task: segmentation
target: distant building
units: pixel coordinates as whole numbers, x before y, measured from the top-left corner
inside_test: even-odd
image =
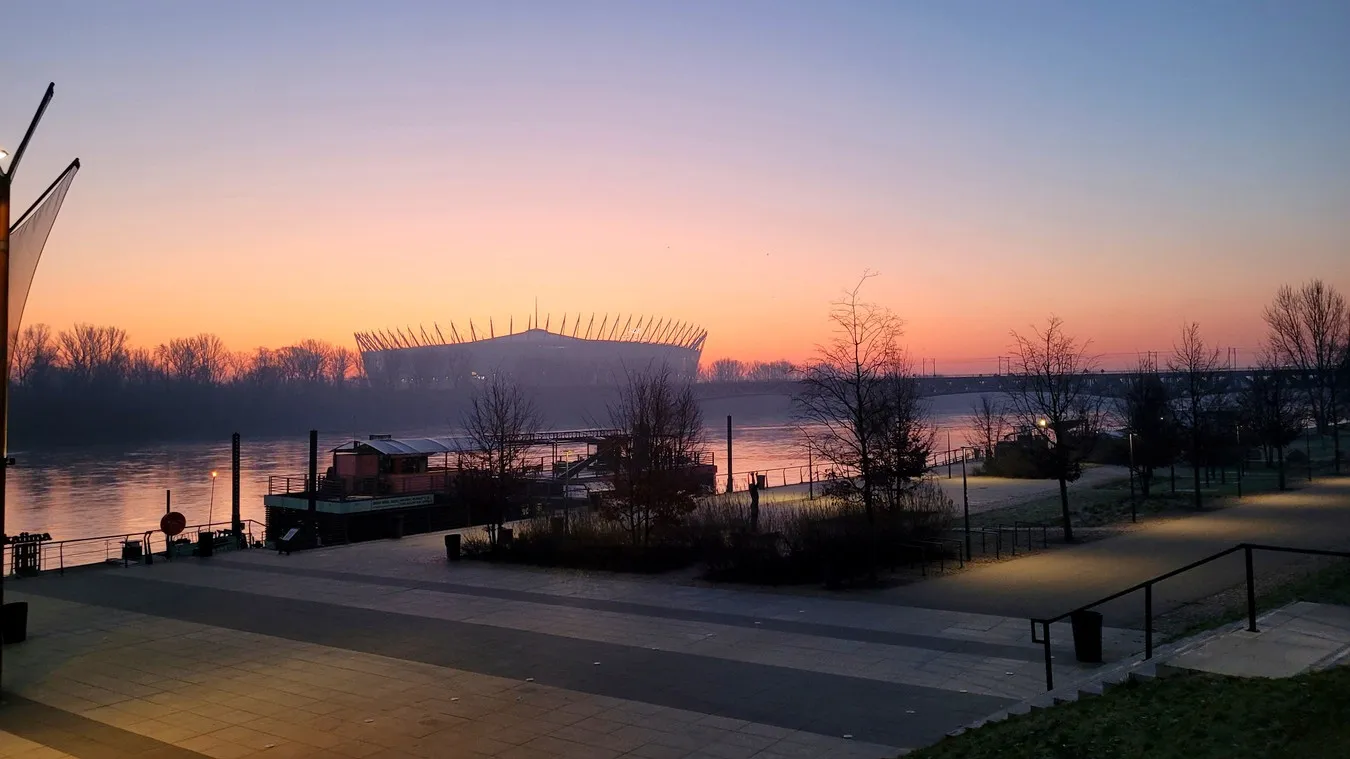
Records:
[[[520,333],[508,325],[507,334],[497,335],[491,322],[486,335],[471,325],[468,336],[452,326],[448,336],[437,325],[431,333],[421,327],[415,335],[409,330],[362,332],[355,335],[364,363],[366,376],[375,386],[463,388],[500,372],[529,387],[576,387],[617,384],[627,372],[665,366],[680,379],[694,381],[707,331],[689,323],[628,317],[588,321],[583,329],[580,317],[569,327],[565,318],[557,330],[535,324]]]

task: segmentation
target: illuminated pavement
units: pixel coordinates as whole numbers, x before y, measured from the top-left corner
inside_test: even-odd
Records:
[[[1026,617],[1059,612],[1244,540],[1313,547],[1343,545],[1350,534],[1350,482],[1326,480],[1302,491],[1248,498],[1240,507],[1146,526],[1120,537],[1033,555],[895,589],[826,597],[676,585],[670,581],[445,562],[439,534],[282,556],[258,550],[128,568],[101,568],[14,582],[6,590],[32,604],[29,641],[5,647],[7,703],[0,711],[0,757],[380,756],[479,757],[883,757],[932,742],[948,731],[1042,690],[1041,649],[1029,641]],[[1158,587],[1156,610],[1210,595],[1242,580],[1239,558]],[[1054,630],[1057,684],[1067,685],[1094,672],[1073,662],[1062,625]],[[1112,627],[1107,632],[1107,661],[1139,651],[1141,634]],[[1137,599],[1107,607],[1109,624],[1137,624]],[[1281,559],[1258,555],[1257,572]]]
[[[74,756],[207,756],[650,757],[883,757],[934,741],[946,732],[1041,690],[1041,648],[1029,643],[1024,620],[854,601],[673,585],[658,581],[445,562],[438,534],[283,556],[261,550],[122,569],[103,568],[16,582],[7,590],[32,604],[29,641],[6,649],[6,689],[20,699],[0,711],[0,754],[39,743]],[[1122,654],[1138,648],[1137,634],[1109,630],[1109,650]],[[1065,681],[1090,673],[1064,661]],[[92,730],[98,740],[70,744]]]
[[[1009,562],[978,567],[966,572],[880,592],[871,600],[921,607],[1024,617],[1054,616],[1244,542],[1296,547],[1344,550],[1350,547],[1350,478],[1325,478],[1299,490],[1245,497],[1237,506],[1178,519],[1148,523],[1120,536],[1034,554]],[[1154,614],[1206,598],[1245,581],[1244,556],[1239,552],[1158,584],[1154,592]],[[1142,593],[1101,606],[1110,624],[1142,627]],[[1257,576],[1299,558],[1291,555],[1256,552],[1253,565]]]
[[[1057,495],[1058,481],[967,476],[967,482],[970,513],[976,514]],[[1080,479],[1068,485],[1070,494],[1110,483],[1128,480],[1128,471],[1125,467],[1107,466],[1095,466],[1086,469]],[[761,505],[770,506],[779,503],[799,504],[813,489],[808,485],[772,486],[761,491]],[[955,466],[952,476],[948,477],[946,467],[936,470],[930,480],[941,487],[959,508],[963,498],[963,487],[960,468]],[[730,497],[738,501],[748,500],[746,491],[738,491]],[[818,483],[814,485],[814,493],[821,493],[822,485]],[[717,498],[724,499],[728,496],[724,494]]]

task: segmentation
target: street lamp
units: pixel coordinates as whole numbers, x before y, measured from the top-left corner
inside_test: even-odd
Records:
[[[967,562],[971,561],[972,557],[968,492],[968,485],[965,452],[969,446],[962,446],[961,451],[961,461],[963,492],[964,540],[965,538],[965,558]]]
[[[1131,522],[1137,522],[1137,508],[1135,482],[1135,470],[1136,466],[1135,461],[1133,441],[1136,433],[1128,432],[1129,452],[1130,497],[1131,511]]]
[[[1311,455],[1311,434],[1315,421],[1310,418],[1305,424],[1305,452],[1307,463],[1308,480],[1311,482],[1313,478],[1313,467]]]
[[[209,504],[207,530],[209,531],[210,529],[213,517],[214,493],[216,481],[218,475],[217,471],[213,470],[210,472],[211,482],[211,492]]]

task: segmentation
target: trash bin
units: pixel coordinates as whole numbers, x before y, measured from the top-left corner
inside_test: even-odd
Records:
[[[755,479],[756,488],[763,489],[767,487],[767,474],[756,474]]]
[[[197,544],[197,556],[202,557],[212,557],[214,549],[214,536],[212,532],[199,532]]]
[[[563,516],[551,516],[550,521],[551,533],[556,536],[561,536],[566,534],[567,530],[567,519]]]
[[[16,643],[23,642],[26,638],[26,629],[28,613],[28,602],[10,602],[0,607],[0,639],[5,643]]]
[[[141,540],[127,540],[123,542],[122,553],[122,559],[127,562],[139,562],[142,556]]]
[[[462,536],[458,533],[451,533],[444,536],[445,547],[448,561],[458,561],[461,557],[461,542]]]
[[[512,546],[513,538],[513,529],[502,527],[498,533],[498,546],[502,548],[509,548]]]
[[[395,539],[402,539],[404,532],[404,522],[405,518],[403,514],[395,514],[392,518],[392,537]]]
[[[1102,663],[1103,628],[1103,618],[1100,613],[1092,611],[1078,611],[1071,614],[1071,621],[1076,659],[1080,662],[1087,663]]]

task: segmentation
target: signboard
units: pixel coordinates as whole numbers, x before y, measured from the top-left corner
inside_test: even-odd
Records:
[[[282,542],[289,542],[294,540],[298,534],[300,530],[297,526],[287,531],[282,538]]]
[[[169,512],[162,517],[160,523],[160,529],[166,536],[171,537],[178,535],[186,528],[186,518],[180,512]]]

